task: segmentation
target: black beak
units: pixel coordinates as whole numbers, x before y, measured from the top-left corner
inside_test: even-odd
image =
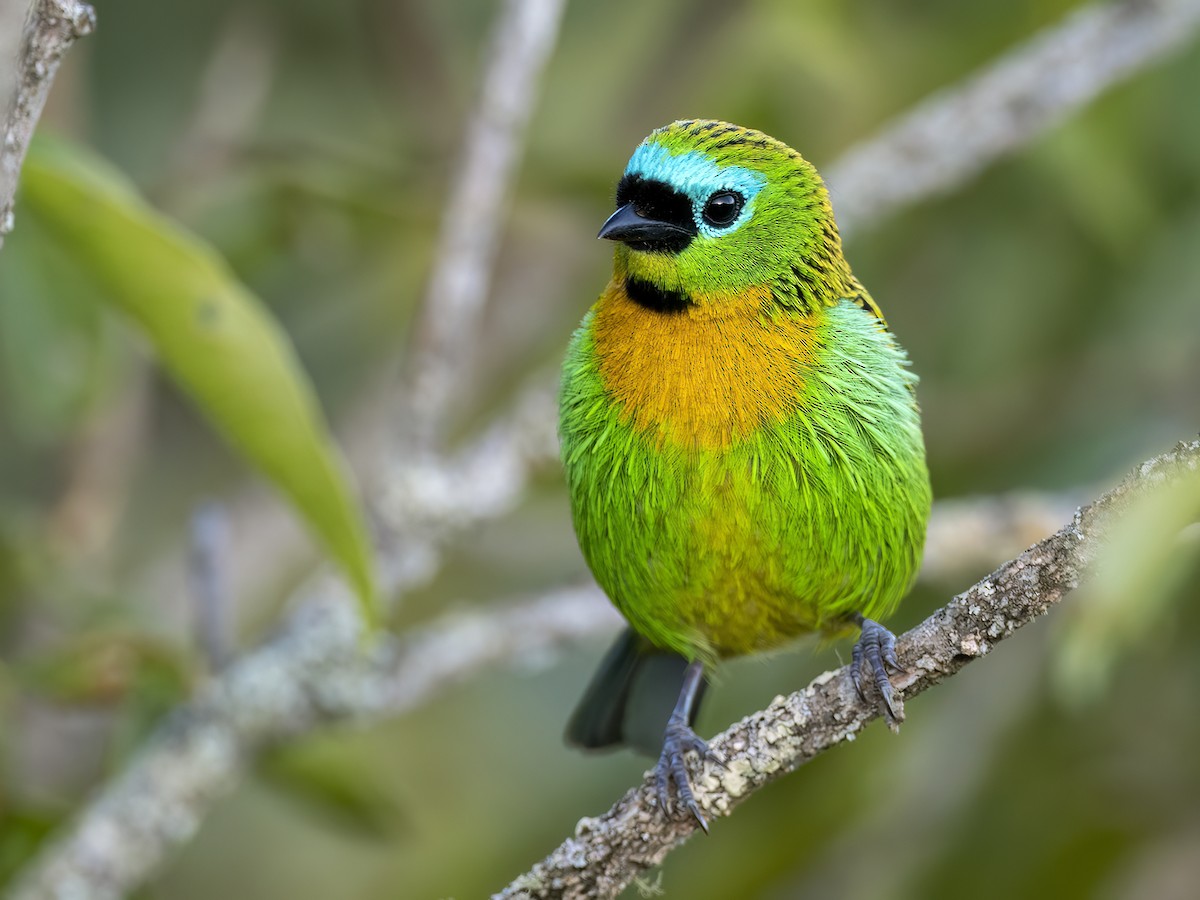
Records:
[[[632,202],[618,208],[603,225],[598,234],[598,238],[619,241],[641,250],[661,250],[669,252],[677,252],[687,246],[698,231],[693,223],[688,227],[674,223],[642,217],[635,209]]]

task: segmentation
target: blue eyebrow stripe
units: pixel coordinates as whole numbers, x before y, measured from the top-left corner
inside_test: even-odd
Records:
[[[731,226],[716,232],[697,215],[697,225],[701,232],[710,237],[735,230],[751,217],[754,198],[766,184],[766,177],[758,172],[738,166],[721,167],[705,154],[695,150],[673,154],[664,146],[651,142],[643,142],[635,151],[626,168],[626,175],[638,175],[645,179],[664,182],[690,198],[696,211],[701,209],[709,196],[720,190],[733,190],[745,196],[746,204],[738,220]]]

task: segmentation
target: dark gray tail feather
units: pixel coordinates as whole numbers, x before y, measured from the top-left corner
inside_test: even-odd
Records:
[[[567,743],[586,749],[599,749],[626,745],[652,756],[659,756],[668,719],[679,696],[688,660],[676,654],[653,647],[627,628],[619,637],[602,661],[570,719],[566,733]],[[693,708],[693,721],[703,696],[705,682]]]

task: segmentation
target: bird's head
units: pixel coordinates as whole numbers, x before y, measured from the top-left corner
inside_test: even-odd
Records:
[[[599,237],[620,242],[615,255],[614,276],[625,281],[628,294],[639,303],[671,312],[693,307],[718,305],[748,288],[769,285],[787,277],[798,265],[815,274],[830,270],[834,259],[841,261],[841,247],[826,190],[816,170],[793,149],[758,131],[710,120],[683,120],[653,131],[635,150],[617,187],[616,210],[599,232]]]

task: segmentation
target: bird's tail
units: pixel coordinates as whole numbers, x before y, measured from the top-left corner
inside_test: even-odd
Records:
[[[570,719],[566,733],[567,743],[586,749],[628,746],[652,756],[659,756],[668,719],[678,699],[688,661],[679,655],[653,647],[626,628],[604,658]],[[692,725],[706,686],[704,682],[693,706]]]

